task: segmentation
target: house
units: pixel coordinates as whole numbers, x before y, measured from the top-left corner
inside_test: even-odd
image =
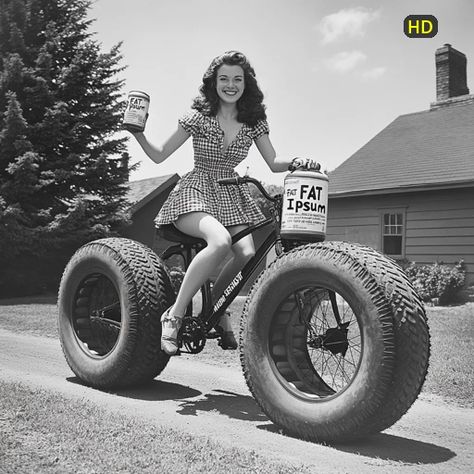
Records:
[[[123,234],[123,236],[140,242],[154,249],[157,253],[161,253],[169,244],[169,242],[161,242],[157,239],[155,229],[154,220],[164,202],[179,179],[179,174],[173,174],[129,182],[129,189],[127,198],[131,205],[130,209],[132,222],[132,225],[127,228]]]
[[[440,262],[452,264],[462,259],[466,265],[468,285],[474,284],[474,95],[470,95],[466,79],[466,56],[447,43],[435,52],[437,100],[426,110],[400,116],[330,174],[329,209],[327,240],[346,240],[366,244],[397,259],[404,259],[421,264]]]

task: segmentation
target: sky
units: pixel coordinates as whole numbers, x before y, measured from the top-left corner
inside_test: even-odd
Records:
[[[255,70],[258,82],[264,94],[271,139],[278,155],[294,157],[299,156],[315,159],[329,172],[337,167],[400,115],[427,110],[436,99],[435,74],[435,51],[447,43],[467,55],[467,85],[474,94],[474,2],[470,0],[357,0],[351,1],[308,0],[95,0],[88,17],[95,20],[90,27],[105,52],[121,41],[122,65],[127,67],[119,77],[125,80],[124,92],[141,89],[152,97],[145,134],[153,144],[160,145],[176,129],[178,118],[188,111],[201,83],[202,76],[213,58],[228,50],[239,50],[247,56]],[[159,166],[148,158],[128,132],[122,132],[129,137],[128,148],[133,163],[141,164],[131,175],[131,181],[176,173],[182,175],[193,168],[193,155],[191,139]],[[235,169],[241,174],[248,174],[268,184],[282,184],[285,174],[272,172],[253,145],[248,158]],[[439,21],[439,33],[433,38],[407,38],[403,31],[403,18],[416,14],[434,15]]]

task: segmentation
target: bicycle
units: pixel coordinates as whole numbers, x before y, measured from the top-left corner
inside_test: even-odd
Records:
[[[192,304],[188,307],[179,336],[180,347],[190,353],[200,353],[219,319],[272,248],[276,249],[276,258],[256,279],[247,297],[242,314],[239,345],[242,368],[249,390],[266,415],[289,433],[313,441],[340,441],[354,439],[384,430],[400,419],[415,401],[420,392],[427,373],[430,348],[428,324],[422,302],[407,277],[393,260],[368,247],[345,242],[293,241],[282,239],[280,233],[282,195],[270,196],[259,181],[247,176],[219,180],[222,185],[253,183],[271,204],[271,217],[234,235],[231,243],[263,227],[270,229],[268,235],[258,247],[254,256],[235,277],[219,298],[211,302],[209,281],[201,288],[202,306],[200,313],[194,316]],[[174,301],[175,297],[165,260],[179,254],[186,268],[206,242],[182,233],[171,224],[158,229],[160,236],[174,243],[160,256],[141,243],[122,238],[101,239],[87,244],[77,251],[65,269],[60,286],[58,303],[60,340],[65,357],[73,372],[86,384],[102,389],[134,385],[152,380],[165,368],[170,357],[160,350],[161,325],[160,316]]]

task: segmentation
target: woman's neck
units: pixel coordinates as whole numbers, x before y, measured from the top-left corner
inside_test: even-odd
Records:
[[[231,104],[221,103],[219,107],[218,111],[216,115],[224,119],[236,119],[238,114],[238,110],[237,109],[236,104]]]

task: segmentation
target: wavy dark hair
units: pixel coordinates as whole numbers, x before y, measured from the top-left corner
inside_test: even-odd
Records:
[[[217,71],[223,65],[236,65],[241,66],[244,72],[244,80],[245,88],[241,97],[237,102],[237,120],[250,126],[254,127],[259,119],[266,119],[265,105],[263,103],[263,94],[259,87],[256,79],[254,70],[245,56],[241,53],[237,51],[228,51],[223,54],[213,59],[210,65],[204,74],[201,85],[199,89],[200,95],[193,100],[192,108],[207,116],[216,116],[219,106],[219,98],[216,91],[217,77]]]

